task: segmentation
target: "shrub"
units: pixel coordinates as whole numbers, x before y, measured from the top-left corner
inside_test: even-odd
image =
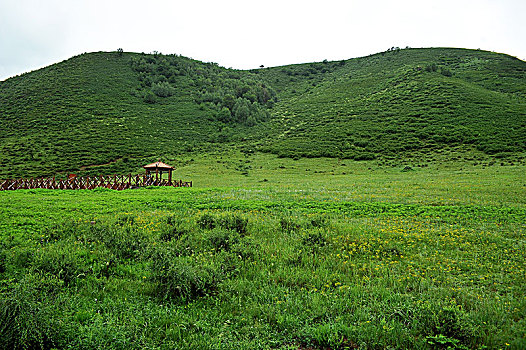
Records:
[[[325,227],[327,226],[329,222],[327,217],[323,215],[316,215],[310,219],[310,222],[313,227]]]
[[[199,262],[193,256],[187,257],[180,257],[176,256],[175,252],[166,247],[161,247],[154,252],[152,257],[151,272],[151,279],[156,285],[156,293],[158,297],[165,299],[175,299],[180,298],[184,301],[195,299],[195,298],[209,295],[217,289],[217,286],[222,277],[221,268],[211,259]]]
[[[451,77],[453,75],[451,71],[449,69],[441,67],[440,72],[443,75],[447,77]]]
[[[197,225],[203,229],[212,229],[216,227],[216,218],[212,215],[208,213],[204,213],[204,214],[200,216],[197,220]]]
[[[14,265],[19,268],[24,268],[28,267],[33,259],[34,252],[29,248],[18,248],[14,253],[13,257],[12,257]]]
[[[135,217],[131,215],[126,214],[122,214],[117,218],[116,223],[119,226],[131,226],[135,225]]]
[[[80,276],[85,275],[88,271],[87,266],[83,263],[83,259],[79,256],[79,252],[75,247],[70,244],[64,244],[62,240],[61,243],[54,244],[38,251],[35,255],[33,263],[33,268],[38,272],[43,274],[48,273],[59,279],[63,280],[66,286],[70,285],[73,282]]]
[[[232,247],[231,252],[234,255],[238,257],[242,260],[254,260],[258,257],[259,249],[259,245],[252,242],[249,237],[245,237],[245,238],[240,240],[237,244]]]
[[[0,274],[4,273],[6,269],[7,255],[5,251],[5,248],[0,243]]]
[[[152,104],[156,102],[156,98],[154,93],[152,91],[148,90],[144,95],[144,97],[143,98],[146,103],[148,103]]]
[[[114,254],[119,258],[135,258],[139,257],[149,241],[145,234],[135,226],[126,225],[121,227],[122,222],[118,221],[115,225],[107,224],[98,224],[90,225],[87,232],[85,234],[85,239],[93,241],[100,241]]]
[[[60,287],[60,282],[53,278],[47,278],[41,275],[34,275],[28,274],[11,290],[7,293],[0,294],[0,343],[4,349],[48,349],[60,347],[59,340],[61,338],[58,330],[54,328],[53,323],[54,318],[51,312],[53,303],[46,299],[54,297],[56,289]]]
[[[208,213],[205,213],[197,219],[197,223],[200,228],[205,229],[211,230],[217,227],[220,227],[227,230],[232,230],[236,232],[241,235],[246,235],[248,220],[236,214],[228,214],[220,216],[216,216]]]
[[[429,335],[428,340],[436,340],[440,339],[450,341],[467,344],[473,339],[473,334],[471,328],[466,322],[461,311],[457,308],[453,306],[442,307],[439,305],[428,305],[422,307],[421,312],[418,313],[420,322],[422,327],[421,331]]]
[[[514,147],[503,143],[499,143],[498,142],[494,143],[482,143],[484,144],[477,145],[477,149],[487,154],[494,155],[500,153],[507,152],[511,152],[515,151]]]
[[[234,121],[234,119],[229,109],[225,107],[223,107],[217,114],[217,119],[222,122],[225,123],[230,123]]]
[[[185,223],[182,219],[176,216],[168,216],[166,219],[166,225],[162,225],[162,230],[160,234],[160,239],[167,242],[175,239],[179,239],[184,236],[188,234],[191,230]]]
[[[228,214],[220,218],[219,223],[220,226],[225,229],[230,230],[236,231],[237,233],[241,235],[245,235],[247,230],[248,219],[247,219],[235,214]]]
[[[311,230],[303,237],[302,242],[303,245],[309,246],[313,248],[318,248],[327,245],[327,240],[325,236],[323,231],[319,229],[314,229],[316,230]]]
[[[376,154],[368,152],[361,152],[363,153],[359,153],[354,156],[354,160],[361,161],[372,160],[376,159]]]
[[[229,251],[235,245],[239,242],[239,236],[233,231],[223,229],[219,229],[215,228],[211,233],[208,239],[213,248],[217,250],[222,250]]]
[[[446,337],[442,334],[439,334],[435,336],[429,336],[426,338],[427,342],[432,348],[443,349],[468,350],[470,348],[460,343],[460,340],[453,338]]]
[[[321,349],[353,349],[358,348],[358,345],[347,339],[346,335],[351,331],[348,327],[338,324],[328,324],[313,325],[305,327],[301,332],[304,345],[311,345]]]
[[[437,65],[434,63],[430,64],[429,64],[424,67],[425,71],[430,72],[436,72],[437,70]]]
[[[301,226],[301,224],[295,221],[293,218],[289,217],[284,217],[280,218],[280,226],[282,231],[284,232],[291,233],[297,231]]]
[[[185,229],[177,226],[178,227],[170,227],[170,226],[166,228],[161,232],[160,237],[161,240],[166,242],[171,241],[175,239],[178,239],[183,236],[187,233]]]
[[[158,82],[160,83],[156,83],[152,84],[151,90],[156,96],[163,97],[169,97],[175,94],[175,89],[167,82]]]
[[[232,111],[236,121],[240,123],[245,123],[250,114],[250,101],[247,100],[243,98],[238,98],[235,105],[234,106]]]

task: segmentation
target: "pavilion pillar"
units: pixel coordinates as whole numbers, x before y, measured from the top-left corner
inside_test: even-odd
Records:
[[[168,172],[168,181],[169,185],[172,185],[172,169],[169,169]]]

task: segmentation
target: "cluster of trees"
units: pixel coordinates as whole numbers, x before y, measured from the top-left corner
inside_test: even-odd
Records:
[[[323,62],[284,67],[279,70],[284,73],[290,76],[304,76],[306,77],[321,74],[329,73],[335,71],[338,67],[342,67],[346,64],[345,60],[335,62],[331,62],[324,60]]]
[[[234,123],[240,123],[251,126],[269,119],[270,115],[269,110],[273,105],[276,100],[276,95],[273,89],[254,80],[248,79],[231,79],[222,77],[218,79],[200,92],[196,102],[207,105],[216,110],[216,115],[219,120],[227,124]]]
[[[249,126],[268,120],[270,116],[269,110],[277,100],[275,91],[269,86],[262,83],[254,73],[237,71],[220,67],[214,63],[204,63],[180,56],[174,55],[161,55],[157,53],[150,55],[134,56],[131,61],[132,68],[138,73],[140,83],[139,92],[146,102],[154,103],[160,99],[175,95],[178,91],[183,94],[192,93],[195,102],[212,111],[213,115],[220,121],[227,124],[240,123]]]
[[[427,72],[436,72],[438,71],[443,75],[447,77],[451,77],[453,75],[451,71],[448,69],[444,67],[438,67],[436,63],[432,63],[425,66],[424,69]]]

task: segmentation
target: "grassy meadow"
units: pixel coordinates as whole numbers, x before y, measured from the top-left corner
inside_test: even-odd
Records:
[[[194,188],[149,188],[121,191],[101,190],[85,191],[33,190],[0,192],[0,343],[6,348],[83,349],[524,349],[526,345],[526,182],[524,166],[476,165],[451,161],[423,166],[413,163],[386,166],[376,161],[355,162],[330,158],[292,160],[269,154],[227,152],[179,160],[176,178],[194,181]]]

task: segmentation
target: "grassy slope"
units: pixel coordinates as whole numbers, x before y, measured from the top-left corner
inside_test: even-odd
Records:
[[[81,166],[107,163],[115,160],[151,157],[156,157],[180,153],[188,148],[188,144],[203,143],[216,127],[213,122],[204,121],[206,114],[199,109],[188,89],[181,89],[174,97],[151,106],[132,94],[138,85],[138,80],[129,63],[130,55],[119,56],[115,53],[97,53],[79,56],[45,69],[3,82],[1,86],[0,103],[2,119],[2,139],[0,157],[3,175],[22,176],[51,175],[58,171],[77,172]],[[128,169],[119,162],[121,170]],[[132,165],[133,169],[142,162]],[[107,171],[116,171],[110,167]]]
[[[134,144],[128,144],[127,137],[131,137],[130,126],[120,126],[127,123],[122,119],[127,110],[131,109],[128,90],[134,86],[130,84],[130,70],[114,55],[93,54],[75,58],[3,83],[1,97],[3,132],[2,153],[2,166],[11,168],[14,173],[18,175],[25,173],[29,176],[40,173],[52,174],[57,170],[68,170],[92,163],[105,162],[127,151]],[[117,139],[111,135],[120,135]],[[113,89],[114,84],[120,88]]]
[[[312,65],[293,66],[265,71],[270,82],[289,81],[281,87],[283,102],[277,107],[276,116],[285,127],[278,141],[271,140],[268,149],[282,155],[355,157],[361,155],[374,154],[386,157],[422,153],[432,157],[434,151],[450,147],[472,147],[490,153],[523,151],[526,139],[526,63],[507,56],[485,52],[450,49],[411,49],[384,53],[347,61],[343,65],[336,62],[324,64],[332,71],[324,76],[324,80],[317,81],[317,74],[308,73]],[[434,63],[437,71],[427,71]],[[323,68],[323,64],[318,64],[318,71]]]
[[[360,159],[377,158],[380,164],[394,165],[400,158],[417,157],[427,163],[458,157],[472,161],[490,163],[492,158],[503,158],[507,164],[523,162],[526,143],[525,63],[507,56],[487,52],[455,49],[412,49],[384,53],[340,62],[324,62],[239,72],[179,57],[170,58],[185,64],[171,84],[175,92],[172,97],[160,98],[153,104],[146,103],[138,91],[140,76],[152,81],[160,77],[156,66],[141,75],[132,69],[130,61],[133,57],[154,57],[134,54],[101,53],[85,54],[43,69],[0,82],[0,177],[41,176],[62,172],[78,172],[84,166],[111,163],[105,166],[90,168],[92,173],[109,173],[135,171],[145,162],[161,159],[174,162],[184,155],[194,155],[224,148],[258,149],[289,157],[322,156]],[[197,102],[204,85],[211,90],[236,80],[262,81],[277,92],[279,101],[271,110],[272,120],[252,127],[219,121],[214,104]],[[164,57],[155,56],[159,63]]]

